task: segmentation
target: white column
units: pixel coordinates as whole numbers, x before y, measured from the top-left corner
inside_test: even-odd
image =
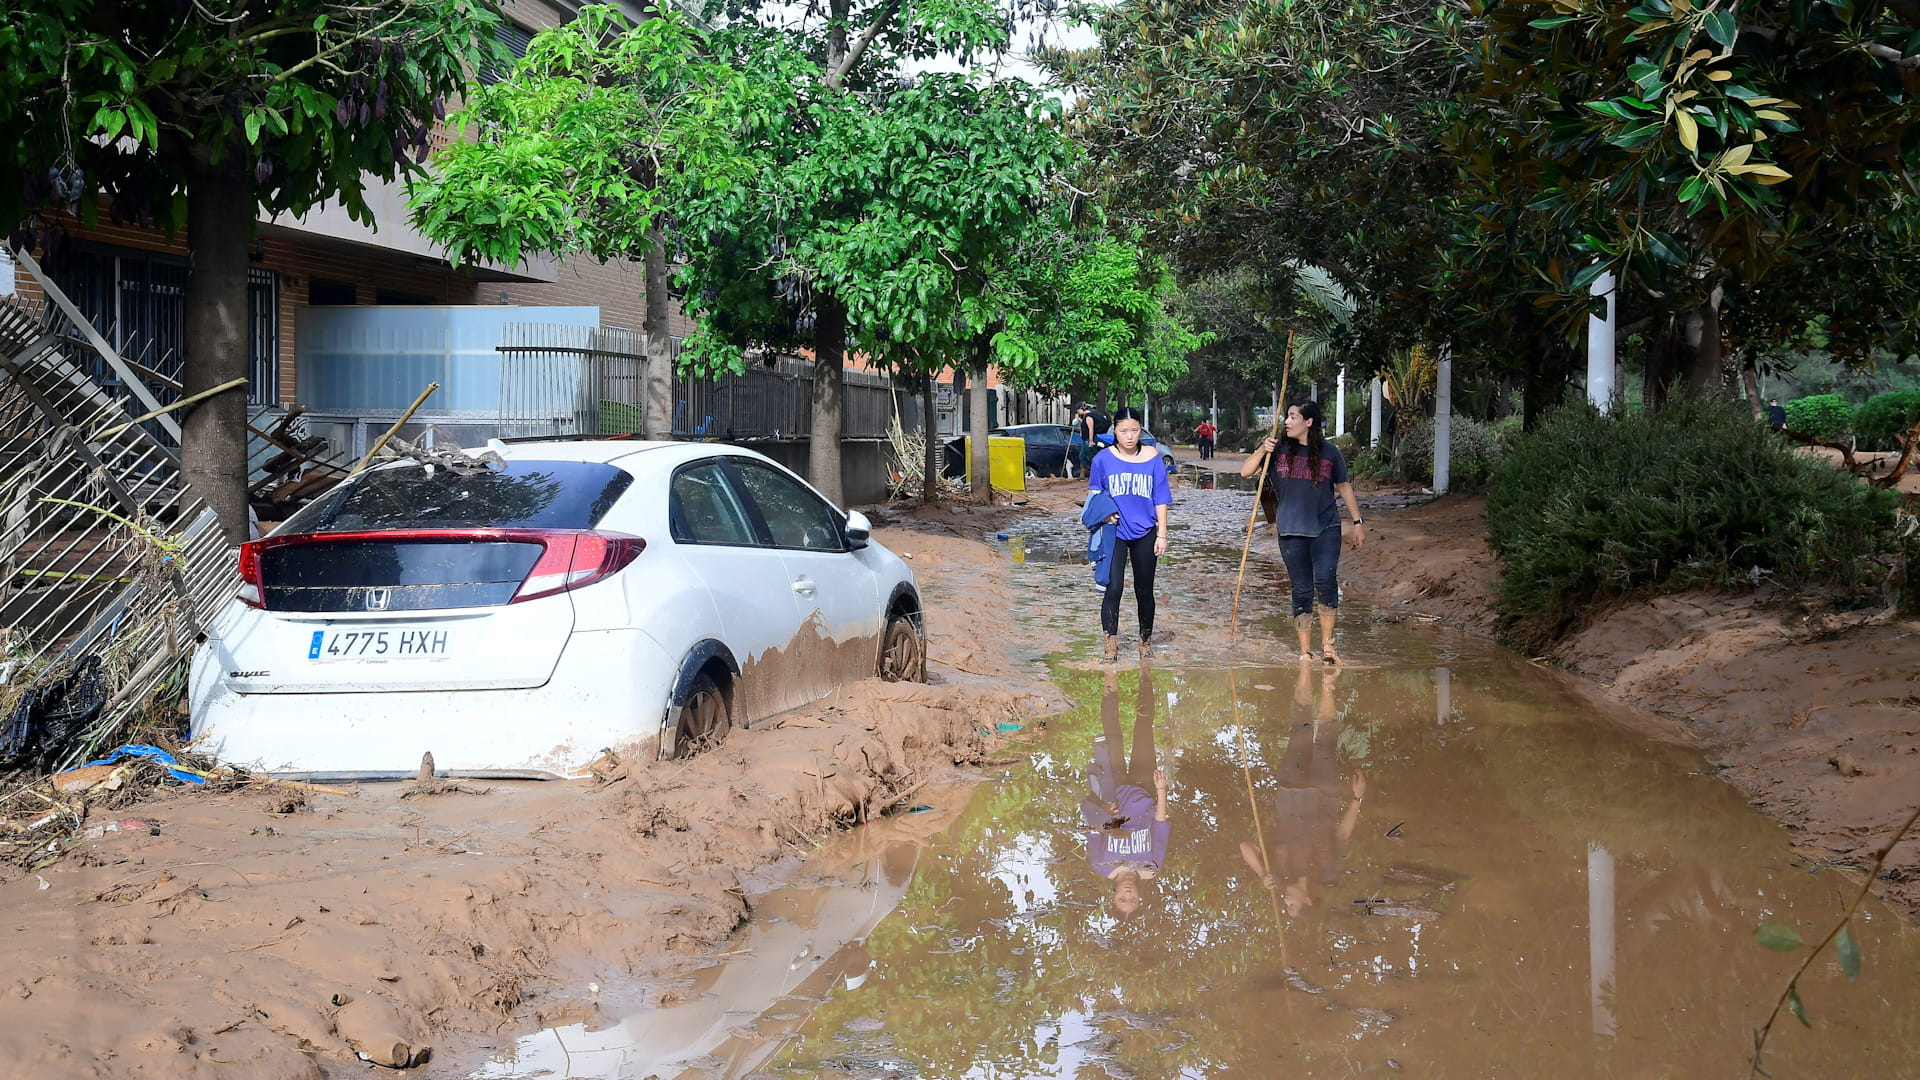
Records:
[[[1345,369],[1342,365],[1337,371],[1336,382],[1336,405],[1335,436],[1345,435],[1346,398]]]
[[[1436,705],[1435,712],[1437,725],[1443,726],[1448,723],[1452,711],[1451,696],[1451,673],[1449,667],[1434,668],[1433,675],[1436,693]]]
[[[1450,452],[1451,388],[1452,362],[1450,347],[1442,350],[1436,378],[1435,431],[1433,489],[1436,494],[1446,494],[1450,483]]]
[[[1615,959],[1615,866],[1613,857],[1602,845],[1590,841],[1587,856],[1589,907],[1590,994],[1592,1029],[1595,1035],[1609,1037],[1617,1035],[1617,1025],[1613,1006],[1617,988]]]
[[[1218,411],[1217,396],[1217,391],[1211,392],[1211,403],[1209,413],[1209,419],[1217,428],[1217,415]]]
[[[1615,275],[1610,271],[1601,274],[1590,285],[1591,295],[1605,298],[1605,316],[1588,318],[1588,347],[1587,392],[1590,401],[1605,414],[1612,411],[1617,390],[1615,385],[1616,309]]]
[[[1369,445],[1377,447],[1381,441],[1383,419],[1382,380],[1378,376],[1369,382],[1371,436]]]

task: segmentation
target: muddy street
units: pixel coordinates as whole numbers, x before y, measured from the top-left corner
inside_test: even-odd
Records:
[[[1248,493],[1184,489],[1160,583],[1162,646],[1150,663],[1136,659],[1129,605],[1120,664],[1097,663],[1096,595],[1076,551],[1085,533],[1063,515],[1012,527],[1000,538],[1017,621],[1059,642],[1044,667],[1077,706],[1020,732],[984,783],[925,790],[907,811],[828,842],[790,886],[748,898],[753,915],[709,968],[639,999],[683,1004],[623,1011],[611,987],[594,1018],[468,1052],[441,1075],[470,1077],[1225,1077],[1389,1075],[1465,1077],[1746,1075],[1753,1036],[1803,954],[1763,949],[1754,928],[1772,920],[1818,941],[1853,893],[1850,879],[1794,855],[1784,829],[1754,810],[1690,748],[1649,740],[1636,716],[1489,642],[1349,596],[1342,614],[1343,671],[1292,661],[1290,624],[1276,614],[1281,568],[1259,546],[1249,568],[1239,638],[1227,626]],[[1853,983],[1826,953],[1799,983],[1811,1028],[1780,1014],[1765,1059],[1774,1076],[1905,1076],[1920,1045],[1920,938],[1907,920],[1870,899],[1854,922],[1865,971]]]

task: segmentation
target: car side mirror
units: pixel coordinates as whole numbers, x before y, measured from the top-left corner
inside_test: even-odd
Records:
[[[869,545],[872,528],[871,521],[860,511],[849,511],[846,518],[845,531],[851,548],[857,550]]]

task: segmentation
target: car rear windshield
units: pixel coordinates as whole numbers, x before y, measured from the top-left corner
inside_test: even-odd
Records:
[[[460,528],[592,529],[633,482],[630,474],[614,466],[597,462],[512,460],[476,471],[411,465],[374,470],[344,484],[294,516],[282,531],[319,533],[397,529]]]

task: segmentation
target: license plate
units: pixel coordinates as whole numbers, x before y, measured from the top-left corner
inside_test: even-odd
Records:
[[[423,629],[388,629],[384,630],[319,630],[312,632],[307,659],[318,662],[393,659],[438,658],[449,655],[450,632],[445,630]]]

